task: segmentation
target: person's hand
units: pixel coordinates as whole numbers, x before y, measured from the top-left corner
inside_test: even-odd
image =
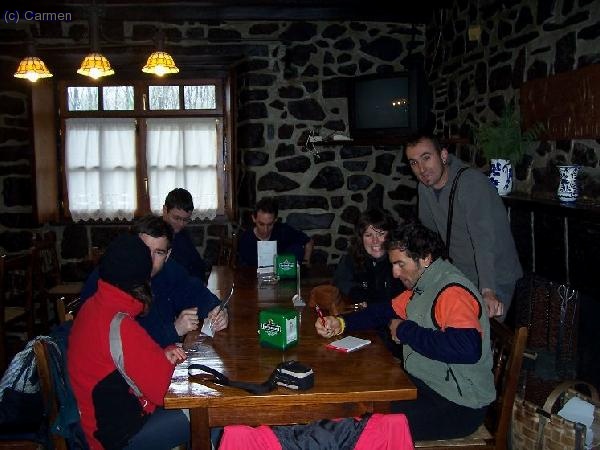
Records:
[[[389,324],[390,334],[391,332],[391,337],[394,342],[398,344],[401,344],[400,340],[397,337],[397,329],[400,324],[405,320],[401,319],[392,319]]]
[[[226,308],[220,309],[220,304],[214,308],[214,309],[210,311],[207,317],[209,318],[214,333],[215,332],[220,331],[224,329],[228,326],[228,313]]]
[[[504,306],[502,302],[498,299],[494,291],[490,289],[483,289],[482,292],[484,303],[487,308],[488,316],[489,318],[502,316],[504,313]]]
[[[328,338],[337,335],[341,331],[341,327],[340,322],[335,316],[327,316],[322,319],[319,317],[315,323],[315,327],[318,334],[323,337]],[[323,320],[326,323],[323,326]]]
[[[176,320],[174,324],[177,332],[179,336],[183,336],[190,331],[194,331],[198,329],[200,323],[197,312],[197,307],[182,310]]]
[[[164,349],[164,353],[167,359],[173,364],[178,364],[186,360],[187,357],[184,351],[181,347],[174,345],[170,345]]]

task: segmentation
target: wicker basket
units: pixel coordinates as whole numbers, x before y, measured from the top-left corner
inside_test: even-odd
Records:
[[[600,449],[600,407],[597,390],[587,383],[578,381],[566,381],[556,387],[548,397],[543,408],[521,398],[516,398],[514,404],[511,431],[511,450],[585,450],[586,427],[582,424],[569,421],[555,414],[570,398],[577,396],[593,404],[594,408],[594,420],[592,427],[594,434],[593,446],[587,449]],[[572,388],[585,385],[590,392],[591,397],[587,397]]]

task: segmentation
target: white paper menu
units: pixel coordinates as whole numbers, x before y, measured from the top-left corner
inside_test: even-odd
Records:
[[[277,253],[277,241],[257,241],[257,273],[274,273],[275,271],[274,263],[275,257]]]

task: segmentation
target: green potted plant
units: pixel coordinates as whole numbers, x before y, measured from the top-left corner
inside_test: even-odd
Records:
[[[520,162],[525,152],[526,144],[536,140],[543,131],[543,124],[538,124],[522,133],[519,115],[512,105],[508,105],[498,120],[487,123],[481,124],[475,133],[475,142],[481,149],[484,155],[490,161],[490,179],[497,189],[500,195],[507,195],[512,189],[513,174],[512,163]]]

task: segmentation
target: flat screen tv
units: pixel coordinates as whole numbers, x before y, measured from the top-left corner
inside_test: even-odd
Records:
[[[350,136],[356,140],[367,141],[371,139],[375,141],[380,141],[386,138],[396,138],[405,137],[427,127],[427,123],[431,108],[429,91],[422,72],[418,70],[382,75],[375,75],[355,78],[350,82],[349,103],[349,116]]]

